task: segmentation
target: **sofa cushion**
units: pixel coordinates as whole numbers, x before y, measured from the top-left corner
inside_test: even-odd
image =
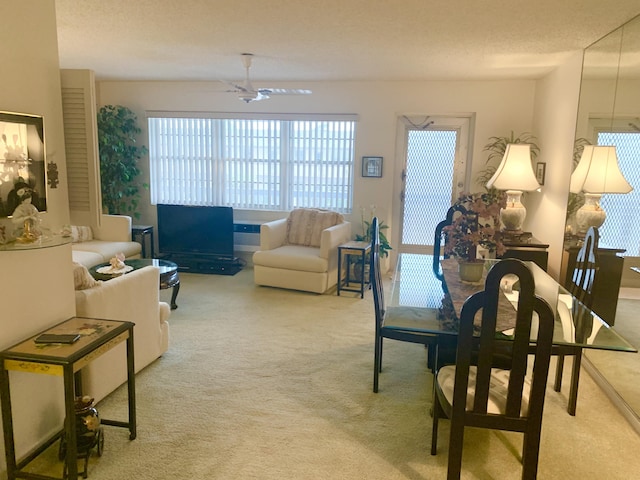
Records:
[[[295,245],[319,247],[323,230],[343,222],[343,216],[339,213],[326,210],[299,208],[290,212],[287,221],[287,226],[286,243],[290,245]]]
[[[93,252],[89,251],[77,250],[74,244],[74,248],[72,248],[72,260],[83,265],[88,268],[90,268],[101,263],[104,263],[104,257],[98,253]]]
[[[80,263],[73,262],[73,266],[74,284],[75,290],[81,290],[94,287],[95,286],[100,285],[100,282],[94,279],[90,274],[86,266]]]
[[[308,247],[297,245],[286,245],[272,250],[262,251],[258,251],[254,253],[253,260],[253,264],[269,267],[291,270],[312,272],[325,273],[328,271],[328,261],[320,257],[320,249],[315,247]]]
[[[123,253],[126,258],[132,257],[141,254],[141,245],[137,242],[116,242],[108,241],[92,240],[73,245],[73,250],[77,250],[98,253],[103,257],[103,262],[107,262],[118,253]]]
[[[83,242],[93,240],[93,234],[92,230],[90,226],[71,226],[71,234],[73,243]]]

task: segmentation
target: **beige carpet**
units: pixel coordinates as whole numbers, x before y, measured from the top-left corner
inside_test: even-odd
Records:
[[[634,411],[636,416],[640,417],[640,383],[638,379],[640,368],[640,354],[634,353],[623,353],[608,351],[588,351],[585,355],[607,380],[620,396],[622,400]],[[619,333],[636,348],[640,347],[640,329],[638,325],[638,312],[640,312],[640,300],[635,293],[635,298],[619,298],[616,314],[615,329]]]
[[[183,274],[177,310],[171,316],[171,350],[137,376],[139,438],[129,442],[127,430],[105,426],[104,456],[91,458],[88,477],[93,480],[234,479],[434,479],[446,477],[448,421],[441,423],[439,455],[429,455],[431,378],[426,367],[426,351],[422,346],[386,341],[379,394],[372,393],[373,338],[373,307],[370,291],[363,301],[355,295],[317,295],[253,286],[251,268],[232,276]],[[539,472],[540,479],[635,479],[640,468],[640,440],[585,373],[582,377],[576,418],[566,414],[566,392],[558,394],[549,389],[546,404]],[[519,479],[521,435],[468,430],[463,461],[463,478],[486,479]],[[126,392],[121,388],[98,405],[104,418],[125,418]],[[54,451],[37,463],[40,469],[51,472],[62,470]]]

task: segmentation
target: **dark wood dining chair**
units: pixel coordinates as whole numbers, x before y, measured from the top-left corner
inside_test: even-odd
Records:
[[[585,236],[582,246],[577,254],[575,267],[569,284],[567,288],[573,297],[579,301],[581,305],[573,305],[572,314],[575,328],[585,319],[580,317],[590,316],[590,312],[583,312],[584,308],[591,310],[593,303],[594,288],[598,277],[599,263],[597,251],[599,242],[599,232],[597,228],[590,227]],[[554,348],[554,353],[557,357],[556,372],[554,384],[554,390],[559,392],[561,389],[565,355],[573,355],[572,382],[571,389],[577,389],[579,379],[582,349],[569,349],[559,346]],[[575,414],[575,404],[568,407]],[[576,398],[577,391],[575,395],[570,394],[570,398]],[[576,333],[580,330],[576,328]]]
[[[487,275],[484,291],[476,293],[467,299],[461,312],[455,365],[443,366],[436,374],[431,455],[436,455],[439,418],[445,416],[451,419],[451,426],[448,456],[448,479],[460,479],[464,431],[465,427],[484,428],[520,432],[524,434],[522,458],[522,479],[536,479],[543,411],[553,336],[554,316],[548,303],[536,296],[533,275],[524,263],[516,259],[505,259],[494,266]],[[521,282],[513,337],[508,339],[496,330],[498,303],[501,294],[500,281],[507,274],[515,274]],[[534,351],[530,347],[530,337],[534,310],[538,315],[537,334]],[[509,362],[508,370],[495,368],[497,352],[500,356],[500,363]],[[532,370],[528,363],[533,360]],[[481,310],[481,315],[475,316]]]
[[[380,268],[379,237],[379,221],[375,216],[372,220],[372,243],[370,259],[370,282],[373,293],[375,312],[375,334],[373,391],[378,393],[379,374],[382,370],[383,339],[387,338],[399,341],[423,344],[428,348],[428,355],[435,350],[437,342],[437,335],[433,333],[439,329],[438,313],[437,309],[414,308],[408,307],[394,307],[387,309],[385,303],[382,276]]]
[[[434,275],[441,281],[445,280],[441,269],[440,262],[441,258],[448,258],[449,256],[444,250],[446,243],[446,236],[443,231],[444,228],[452,224],[455,211],[454,207],[450,207],[447,212],[445,219],[438,223],[435,230],[434,236],[433,259],[433,269]]]

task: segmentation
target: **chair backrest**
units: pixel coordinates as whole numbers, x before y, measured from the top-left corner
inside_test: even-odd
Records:
[[[570,293],[588,308],[592,307],[594,287],[598,276],[599,266],[597,251],[599,240],[599,232],[597,228],[590,227],[585,236],[583,244],[576,257],[576,262],[569,288]]]
[[[481,417],[464,423],[478,426],[483,425],[488,428],[509,429],[513,422],[522,421],[521,417],[529,421],[541,421],[554,329],[554,316],[547,302],[535,295],[535,286],[532,273],[524,263],[516,259],[506,259],[496,264],[487,275],[484,291],[478,292],[467,299],[461,311],[457,350],[453,410],[453,414],[462,417]],[[508,274],[514,274],[519,278],[520,286],[513,340],[505,340],[495,333],[499,298],[503,294],[500,287],[501,279]],[[487,412],[493,365],[499,362],[504,369],[505,357],[509,365],[506,411],[487,418]],[[473,410],[466,408],[469,373],[471,365],[478,365]],[[529,392],[527,412],[522,412],[523,394],[526,398],[525,382],[530,352],[534,358],[532,383]],[[479,337],[474,334],[474,320],[478,310],[482,310]],[[537,332],[535,346],[530,347],[531,332]],[[532,329],[533,311],[538,314],[538,324]]]
[[[450,207],[447,212],[445,220],[439,222],[435,229],[433,253],[433,269],[434,275],[443,282],[444,278],[440,265],[440,257],[447,258],[450,256],[444,251],[444,247],[446,244],[446,235],[443,231],[444,227],[451,225],[453,220],[453,216],[455,211],[454,207]]]
[[[379,222],[376,216],[371,221],[371,236],[370,273],[370,282],[373,294],[376,320],[376,336],[378,334],[384,318],[385,310],[385,304],[381,270],[380,267],[380,252],[379,229]]]

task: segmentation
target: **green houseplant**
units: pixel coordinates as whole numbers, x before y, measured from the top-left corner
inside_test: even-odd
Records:
[[[101,186],[103,209],[107,214],[123,214],[139,218],[140,214],[137,210],[141,197],[141,188],[148,186],[139,183],[138,178],[141,173],[137,163],[147,152],[147,148],[143,145],[138,145],[136,137],[142,132],[137,123],[137,118],[133,111],[126,107],[118,105],[107,105],[100,108],[97,117],[98,139],[100,164]]]
[[[517,144],[522,143],[531,145],[531,154],[532,160],[536,159],[539,153],[539,148],[536,143],[537,138],[531,134],[526,132],[522,133],[516,137],[512,130],[510,136],[498,136],[489,138],[489,142],[484,146],[483,151],[489,152],[486,162],[486,168],[478,173],[476,180],[477,184],[485,188],[487,183],[495,173],[503,158],[508,144]]]
[[[372,242],[372,220],[375,215],[375,207],[371,207],[371,220],[366,220],[364,208],[361,209],[362,234],[355,234],[355,241],[361,241]],[[389,252],[392,248],[384,232],[389,228],[383,221],[379,219],[379,237],[380,243],[379,247],[380,257],[383,258],[388,256]]]

